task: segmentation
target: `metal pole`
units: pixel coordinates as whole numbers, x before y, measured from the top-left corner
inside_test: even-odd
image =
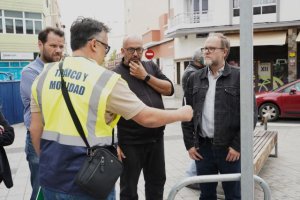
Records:
[[[240,76],[241,84],[240,90],[241,104],[241,154],[242,152],[241,161],[241,191],[243,200],[254,200],[254,191],[253,168],[253,126],[254,122],[253,115],[253,53],[253,9],[252,0],[244,0],[240,1],[240,66],[241,78]]]
[[[241,179],[241,174],[237,173],[239,174],[226,174],[212,175],[208,175],[189,177],[184,179],[180,181],[175,185],[174,185],[169,193],[167,200],[174,200],[177,193],[183,188],[188,185],[196,183],[203,183],[214,182],[223,181],[221,182],[228,181],[240,181]],[[261,178],[255,175],[254,176],[254,180],[260,185],[263,190],[264,194],[264,200],[271,200],[271,192],[269,187],[267,183]]]

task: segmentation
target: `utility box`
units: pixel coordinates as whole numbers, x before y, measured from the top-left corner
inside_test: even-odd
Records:
[[[23,122],[23,106],[20,95],[20,81],[0,81],[0,108],[6,119],[8,120],[10,124],[14,124],[18,123]]]

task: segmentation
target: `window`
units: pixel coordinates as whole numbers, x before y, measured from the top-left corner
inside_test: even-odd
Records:
[[[177,83],[178,84],[182,83],[181,82],[181,78],[180,67],[180,62],[176,62],[176,70],[177,74],[176,72],[177,77],[176,75]]]
[[[297,90],[295,91],[300,91],[300,83],[296,83],[296,84],[290,86],[286,88],[281,92],[285,93],[289,93],[292,88],[293,90],[293,88]]]
[[[42,29],[42,15],[39,13],[25,12],[26,28],[26,33],[29,34],[38,34]]]
[[[33,21],[26,20],[26,34],[33,34]]]
[[[42,29],[42,22],[40,21],[35,21],[35,34],[38,34]]]
[[[25,12],[25,18],[38,19],[40,19],[41,21],[42,18],[40,13],[37,13]]]
[[[23,18],[23,16],[22,12],[14,11],[9,11],[5,10],[4,12],[4,16],[6,17],[17,18]]]
[[[199,12],[201,14],[207,14],[208,10],[208,0],[193,0],[193,11],[195,12]]]
[[[6,29],[6,33],[14,33],[14,30],[13,19],[5,19]]]
[[[19,34],[23,34],[23,21],[21,20],[15,20],[16,26],[16,33]]]
[[[42,29],[42,14],[40,13],[26,12],[15,11],[3,10],[5,11],[0,10],[0,33],[24,34],[38,34]]]
[[[255,15],[268,14],[272,13],[276,13],[276,0],[253,0],[253,14]],[[233,3],[233,16],[239,16],[239,6],[240,0],[234,0]]]

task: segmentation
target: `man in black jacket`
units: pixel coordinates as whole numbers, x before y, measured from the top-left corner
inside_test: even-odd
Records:
[[[6,154],[5,149],[4,151],[4,146],[10,145],[13,143],[15,135],[14,136],[14,131],[13,126],[12,128],[4,117],[1,111],[0,112],[0,184],[3,180],[7,188],[10,188],[14,185],[13,184],[10,167],[9,164]]]
[[[208,36],[202,49],[204,55],[206,67],[199,70],[190,76],[185,94],[187,104],[192,106],[194,110],[193,120],[190,122],[182,123],[182,128],[184,135],[184,141],[190,157],[196,161],[197,175],[203,175],[236,173],[240,173],[241,169],[240,156],[240,72],[239,68],[228,65],[225,61],[229,53],[230,47],[229,41],[223,34],[215,33]],[[233,181],[222,183],[226,199],[238,200],[241,199],[240,182]],[[213,183],[206,183],[200,184],[201,193],[200,200],[206,200],[217,199],[216,192],[217,182]],[[256,103],[254,106],[254,120],[256,125],[257,118]]]
[[[164,186],[166,178],[164,152],[164,142],[163,138],[164,132],[164,126],[157,128],[147,128],[142,126],[131,120],[126,120],[122,117],[117,125],[118,135],[118,151],[119,159],[123,159],[124,169],[120,179],[120,200],[138,200],[137,188],[139,177],[142,169],[144,174],[145,186],[145,195],[147,200],[162,200],[163,196]],[[161,71],[156,64],[151,61],[141,61],[143,50],[141,36],[132,35],[125,38],[123,42],[123,47],[121,50],[124,57],[122,61],[114,70],[122,76],[127,82],[131,90],[148,106],[163,109],[164,107],[161,95],[172,95],[174,91],[173,84]]]
[[[204,63],[204,59],[203,55],[201,51],[201,48],[197,48],[199,49],[196,49],[192,58],[192,60],[189,64],[185,70],[183,75],[182,78],[182,85],[183,91],[185,91],[188,78],[189,78],[192,73],[197,71],[202,68],[205,67]]]
[[[200,48],[199,48],[195,50],[194,54],[190,63],[185,70],[183,75],[182,78],[182,86],[184,92],[186,89],[187,81],[191,74],[205,67],[204,62],[204,58]],[[195,161],[193,160],[192,159],[186,172],[187,177],[197,176]],[[199,191],[199,184],[192,184],[187,186],[187,187],[193,189],[198,189]],[[185,97],[183,100],[183,104],[185,104]]]

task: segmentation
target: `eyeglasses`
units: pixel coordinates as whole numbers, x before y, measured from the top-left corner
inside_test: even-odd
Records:
[[[89,41],[95,39],[96,41],[97,42],[98,42],[104,46],[105,48],[105,54],[107,54],[110,50],[111,47],[107,44],[95,38],[91,38],[90,40],[89,38]]]
[[[201,48],[201,52],[204,53],[209,52],[207,53],[212,53],[216,51],[216,49],[224,49],[224,48],[210,47],[203,47],[205,48]]]
[[[138,48],[126,48],[128,49],[124,48],[131,54],[135,54],[134,53],[136,50],[137,54],[141,54],[144,50],[144,49],[140,47]]]

